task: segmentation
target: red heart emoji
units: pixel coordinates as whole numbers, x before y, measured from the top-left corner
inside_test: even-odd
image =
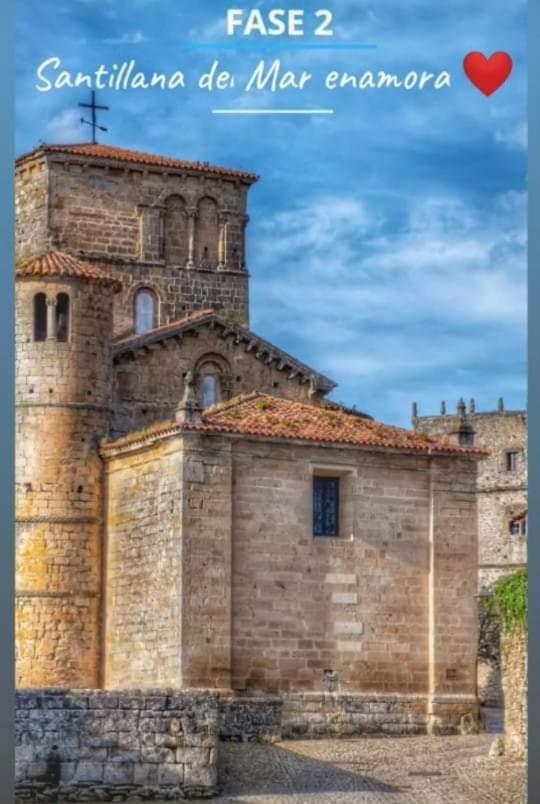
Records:
[[[482,92],[487,96],[491,95],[502,86],[509,76],[512,70],[513,62],[509,54],[502,52],[495,52],[488,60],[481,52],[471,52],[465,57],[463,65],[465,73],[471,82]]]

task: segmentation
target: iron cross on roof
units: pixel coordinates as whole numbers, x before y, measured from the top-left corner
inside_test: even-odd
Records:
[[[87,124],[92,127],[92,144],[97,144],[96,133],[96,129],[106,132],[107,128],[98,124],[96,118],[96,110],[108,110],[109,106],[100,105],[96,104],[95,91],[91,90],[91,103],[79,103],[78,106],[91,109],[91,121],[86,120],[83,118],[79,119],[81,123]]]

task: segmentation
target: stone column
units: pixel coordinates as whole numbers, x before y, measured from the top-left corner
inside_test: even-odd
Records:
[[[186,210],[188,218],[188,259],[186,268],[191,269],[195,267],[194,259],[195,253],[195,227],[197,215],[197,211],[196,208],[189,208]]]
[[[54,298],[47,297],[47,341],[56,341],[56,299]]]
[[[220,215],[219,220],[219,231],[218,254],[218,270],[226,270],[228,262],[228,217],[225,215]]]
[[[238,268],[246,270],[246,229],[250,219],[248,215],[245,215],[242,220],[242,230],[241,249],[241,253]]]

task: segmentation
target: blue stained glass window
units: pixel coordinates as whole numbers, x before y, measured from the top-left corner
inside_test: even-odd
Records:
[[[337,537],[339,534],[339,478],[331,477],[313,477],[313,536]]]

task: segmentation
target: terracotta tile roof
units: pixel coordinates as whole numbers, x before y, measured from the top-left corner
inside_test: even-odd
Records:
[[[251,184],[257,181],[259,177],[253,173],[210,165],[208,163],[188,161],[170,157],[136,151],[109,145],[83,143],[81,144],[43,144],[32,151],[21,156],[16,160],[19,163],[32,156],[42,153],[55,153],[68,154],[95,159],[111,160],[158,167],[176,169],[237,178]]]
[[[121,290],[121,282],[104,271],[69,254],[59,251],[52,251],[40,256],[19,261],[16,266],[16,278],[35,278],[62,277],[78,279],[110,285],[115,293]]]
[[[15,276],[20,279],[24,278],[35,279],[46,278],[50,276],[59,277],[68,277],[72,279],[83,279],[89,282],[98,282],[106,285],[110,285],[115,293],[122,289],[122,283],[117,279],[101,269],[62,251],[50,251],[46,254],[43,254],[39,257],[31,257],[25,260],[20,260],[15,267]]]
[[[281,438],[349,445],[368,446],[429,453],[451,453],[470,455],[485,455],[485,451],[460,447],[450,441],[392,426],[319,404],[304,403],[256,392],[252,394],[239,397],[209,409],[203,416],[203,423],[199,425],[190,425],[187,429],[218,432],[228,432],[272,438]]]
[[[208,325],[214,327],[225,337],[233,336],[238,344],[243,343],[247,351],[252,351],[255,357],[264,360],[266,364],[274,363],[280,371],[288,372],[291,378],[296,375],[306,382],[313,378],[319,391],[327,392],[336,387],[336,383],[254,333],[250,330],[222,319],[211,309],[197,311],[174,322],[151,330],[142,335],[132,335],[128,337],[122,337],[113,344],[113,352],[116,362],[120,361],[123,355],[128,355],[151,345],[174,337],[192,329]]]
[[[187,431],[210,433],[226,433],[272,439],[281,439],[368,448],[385,449],[415,453],[460,455],[478,458],[483,457],[489,453],[480,449],[461,447],[446,439],[438,438],[392,426],[316,403],[303,403],[258,392],[247,394],[208,409],[202,414],[202,424],[177,424],[173,422],[163,422],[141,431],[136,431],[114,441],[104,443],[102,448],[106,452],[129,446],[143,445],[153,440]]]

